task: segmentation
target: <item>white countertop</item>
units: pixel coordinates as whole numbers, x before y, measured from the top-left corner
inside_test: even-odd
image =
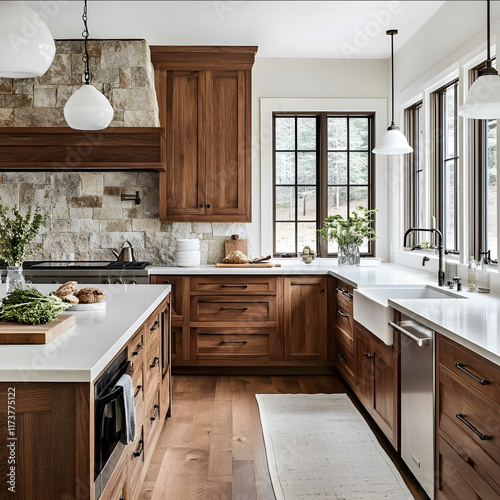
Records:
[[[75,312],[76,324],[46,345],[0,345],[0,381],[7,382],[29,381],[52,382],[92,382],[127,342],[170,292],[170,285],[99,285],[106,292],[106,309],[101,311],[87,312]],[[33,285],[45,294],[53,291],[60,285]],[[5,285],[0,285],[0,297],[6,296]],[[81,289],[87,285],[80,284]]]
[[[500,366],[500,294],[461,293],[468,300],[428,299],[389,300],[389,304],[394,308],[490,360]],[[437,285],[437,273],[426,272],[390,263],[381,263],[375,259],[361,259],[361,266],[337,266],[337,259],[317,259],[310,265],[303,264],[296,258],[290,259],[273,259],[283,265],[277,268],[217,268],[213,265],[208,265],[188,268],[167,266],[154,266],[149,269],[149,274],[176,275],[323,275],[330,274],[356,288],[386,285],[401,285],[428,284]],[[465,282],[462,287],[468,287]]]

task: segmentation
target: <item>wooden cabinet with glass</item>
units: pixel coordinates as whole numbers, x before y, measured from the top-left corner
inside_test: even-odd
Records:
[[[160,173],[160,220],[168,222],[251,222],[251,72],[257,47],[179,47],[153,46],[151,50],[154,67],[161,122],[166,131],[166,172]]]

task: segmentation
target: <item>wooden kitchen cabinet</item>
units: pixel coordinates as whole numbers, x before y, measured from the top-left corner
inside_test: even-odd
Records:
[[[166,172],[160,174],[160,220],[168,222],[251,222],[251,72],[257,47],[163,47],[151,47],[160,113],[160,121],[165,128],[166,146]]]
[[[353,388],[355,393],[394,447],[398,449],[398,404],[399,398],[398,377],[398,344],[391,346],[386,345],[364,327],[356,323],[354,329],[355,384]]]
[[[331,305],[332,315],[332,322],[334,325],[333,335],[335,339],[333,360],[335,359],[337,369],[350,386],[354,387],[354,374],[355,370],[354,363],[354,331],[353,308],[353,288],[339,280],[334,280],[330,287],[334,300]]]
[[[316,277],[297,277],[284,277],[284,360],[309,361],[314,360],[327,361],[327,278],[322,276]]]
[[[500,411],[500,371],[496,365],[441,335],[437,335],[436,341],[438,366],[436,372],[437,376],[436,389],[436,465],[439,475],[436,484],[436,498],[440,500],[458,500],[463,498],[500,499],[500,433],[499,429]]]

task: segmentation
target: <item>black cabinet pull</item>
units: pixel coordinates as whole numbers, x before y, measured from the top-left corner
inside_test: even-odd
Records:
[[[136,458],[140,457],[142,454],[144,450],[144,444],[143,440],[140,440],[139,443],[141,446],[140,450],[133,453],[133,457]]]
[[[248,310],[248,307],[221,307],[220,309],[221,311],[228,310],[239,310],[244,311]]]
[[[155,321],[151,327],[150,326],[150,331],[152,331],[156,330],[159,326],[159,321],[155,320]]]
[[[374,356],[370,353],[366,353],[366,352],[362,355],[368,359],[372,359],[373,357]]]
[[[206,207],[209,208],[212,206],[209,204],[207,204]]]
[[[134,355],[132,356],[137,356],[143,349],[143,344],[138,344],[132,354]]]
[[[249,285],[247,284],[221,284],[221,288],[228,288],[232,287],[243,288],[245,289],[248,288]]]
[[[164,278],[163,283],[168,284],[170,283],[169,279],[165,279]]]
[[[349,318],[349,315],[340,310],[338,310],[338,314],[342,317],[347,318]]]
[[[226,341],[224,340],[219,343],[224,344],[246,344],[249,343],[245,340],[239,341]]]
[[[142,386],[143,385],[138,385],[136,389],[136,391],[134,395],[134,397],[135,399],[140,392],[141,392]]]
[[[203,208],[203,205],[201,204],[198,206],[201,208]]]
[[[349,293],[345,290],[341,288],[336,288],[337,291],[342,294],[349,298],[352,298],[353,296],[353,295]]]
[[[159,361],[160,361],[158,357],[155,357],[151,365],[150,366],[151,369],[155,368],[159,363]]]
[[[460,420],[463,423],[471,430],[482,440],[491,440],[493,436],[483,434],[471,424],[464,418],[463,414],[458,413],[457,415],[456,413],[456,418]]]
[[[488,385],[491,383],[488,380],[479,378],[464,367],[464,364],[460,363],[456,363],[455,366],[460,370],[477,382],[482,385]]]
[[[154,421],[158,418],[159,412],[159,406],[155,404],[154,407],[155,411],[152,417],[150,417],[151,422],[152,421]]]
[[[342,354],[338,354],[338,356],[342,361],[346,362],[346,357]]]

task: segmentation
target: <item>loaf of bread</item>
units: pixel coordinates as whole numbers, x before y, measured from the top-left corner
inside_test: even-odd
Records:
[[[65,302],[73,304],[78,304],[79,300],[76,296],[77,291],[76,286],[79,283],[75,281],[69,281],[60,286],[53,294],[54,295],[60,298]]]
[[[93,303],[97,303],[103,301],[105,297],[105,293],[102,289],[94,287],[89,287],[82,289],[75,294],[80,303],[90,304]]]
[[[249,262],[249,258],[242,252],[238,250],[234,250],[236,251],[233,251],[229,254],[223,259],[223,263],[230,264],[242,264],[247,263]]]

